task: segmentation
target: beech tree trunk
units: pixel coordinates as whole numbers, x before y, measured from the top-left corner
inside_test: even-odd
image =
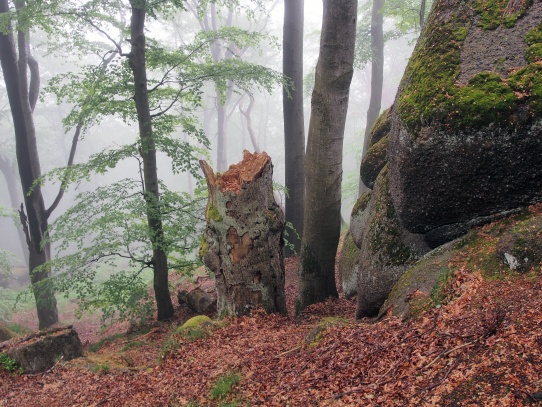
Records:
[[[24,193],[24,209],[21,204],[20,216],[29,253],[29,268],[31,282],[35,299],[40,329],[46,328],[58,322],[58,315],[54,287],[49,283],[50,271],[46,268],[37,273],[36,268],[45,264],[50,259],[50,245],[42,246],[42,241],[46,237],[48,225],[47,214],[41,189],[38,185],[28,194],[35,180],[41,176],[41,171],[33,115],[33,109],[37,100],[37,96],[39,89],[39,76],[38,67],[29,52],[29,32],[18,31],[16,47],[12,32],[0,33],[0,59],[15,131],[16,155],[22,189]],[[4,14],[10,12],[8,0],[0,0],[0,13]],[[24,2],[17,2],[18,12],[25,7]]]
[[[282,241],[284,225],[284,216],[274,197],[272,187],[272,176],[273,168],[270,157],[265,153],[258,154],[245,151],[243,161],[230,167],[227,172],[217,176],[205,161],[199,161],[206,179],[209,195],[206,216],[207,224],[200,250],[200,254],[205,264],[216,276],[218,316],[231,315],[242,316],[255,307],[261,306],[268,312],[286,313],[285,296],[285,274],[282,250]]]
[[[383,15],[382,10],[384,4],[384,0],[373,0],[372,8],[371,29],[371,46],[372,50],[371,65],[371,94],[366,123],[362,153],[362,160],[368,151],[370,140],[370,131],[377,119],[380,113],[382,100],[384,57]],[[359,185],[359,196],[369,188],[363,184],[360,176]]]
[[[335,281],[335,257],[340,234],[341,218],[341,192],[343,139],[353,68],[357,13],[357,0],[323,0],[323,18],[320,51],[311,103],[311,114],[305,163],[306,185],[304,226],[299,271],[299,294],[296,305],[296,312],[300,312],[304,307],[328,298],[338,296]]]
[[[143,160],[144,184],[144,195],[146,203],[147,221],[151,234],[151,239],[153,250],[152,264],[153,268],[153,283],[157,308],[157,320],[164,320],[173,316],[174,310],[168,286],[168,271],[167,256],[165,250],[164,236],[160,206],[160,196],[157,172],[156,149],[154,138],[148,97],[144,27],[146,15],[146,0],[129,0],[132,8],[131,25],[131,51],[127,58],[134,77],[135,92],[134,96],[138,119],[140,142],[140,154]]]
[[[286,221],[291,223],[301,238],[303,233],[303,226],[305,187],[304,163],[305,157],[305,139],[303,101],[303,43],[304,21],[304,0],[284,0],[283,55],[283,74],[292,80],[293,86],[289,96],[286,88],[283,91],[284,138],[285,142],[285,185],[288,191],[285,201],[285,211]],[[289,232],[288,241],[293,244],[296,252],[300,252],[301,242],[294,233]],[[285,255],[293,254],[286,246]]]

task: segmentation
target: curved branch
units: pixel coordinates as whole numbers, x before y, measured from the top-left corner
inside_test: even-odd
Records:
[[[261,151],[257,142],[256,139],[252,125],[251,112],[254,105],[254,99],[251,95],[250,97],[250,101],[249,105],[246,110],[243,110],[241,105],[239,105],[239,109],[243,116],[245,117],[247,125],[247,129],[248,131],[254,148],[257,153],[260,153]]]
[[[83,124],[83,120],[79,120],[73,138],[67,165],[67,167],[73,166],[73,163],[77,146],[80,136]],[[47,220],[52,212],[58,205],[64,194],[67,182],[68,174],[66,173],[61,183],[59,190],[55,199],[49,208],[45,212],[45,216]]]

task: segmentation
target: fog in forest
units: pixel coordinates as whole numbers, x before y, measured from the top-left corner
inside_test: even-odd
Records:
[[[282,88],[277,84],[272,93],[255,89],[252,95],[235,90],[226,105],[226,157],[229,164],[241,161],[243,149],[255,151],[249,132],[250,125],[260,150],[267,152],[273,160],[275,183],[284,184],[284,152],[282,102]],[[36,130],[43,173],[66,165],[74,129],[65,129],[62,122],[73,106],[65,103],[57,104],[56,98],[46,91],[49,79],[62,72],[77,71],[82,63],[92,63],[91,59],[81,61],[79,56],[63,52],[50,52],[44,42],[44,33],[33,33],[33,52],[40,65],[42,81],[41,98],[35,110]],[[367,110],[369,102],[371,73],[369,64],[355,70],[350,92],[349,108],[344,139],[342,217],[347,221],[357,194],[359,166]],[[134,142],[137,134],[137,124],[128,125],[118,118],[111,117],[88,129],[79,143],[75,159],[76,164],[84,162],[92,155],[106,149]],[[314,70],[318,56],[322,6],[321,1],[305,0],[304,86],[305,134],[309,128],[311,89]],[[412,49],[417,31],[389,41],[385,44],[384,86],[382,98],[382,111],[393,103],[397,87]],[[51,221],[72,205],[76,194],[128,177],[137,177],[138,162],[129,158],[103,175],[92,175],[89,179],[70,186],[60,204],[51,217]],[[197,115],[212,148],[202,155],[216,170],[217,143],[216,95],[211,86],[207,84],[203,107],[198,108]],[[148,24],[154,36],[173,46],[191,41],[198,27],[192,16],[186,11],[176,25]],[[15,164],[15,146],[10,111],[3,79],[0,83],[0,155]],[[18,219],[0,218],[0,248],[13,253],[16,265],[23,265],[22,243],[15,225]],[[162,154],[159,158],[158,176],[172,189],[192,193],[198,182],[187,173],[173,174],[167,157]],[[280,72],[282,68],[281,47],[263,43],[261,51],[248,50],[243,57]],[[282,41],[282,2],[277,2],[267,17],[266,23],[260,25],[280,45]],[[45,206],[50,205],[59,190],[59,182],[47,182],[44,186]],[[0,175],[0,205],[12,207],[5,177]],[[251,96],[254,100],[249,125],[241,110],[246,111],[251,102]],[[107,44],[104,38],[97,33],[89,33],[88,38]],[[240,17],[233,22],[247,26],[246,18]],[[181,139],[188,137],[179,131],[175,136]],[[387,19],[385,24],[392,27],[395,21]],[[20,191],[20,182],[16,178],[15,183]],[[283,198],[277,193],[278,200]]]

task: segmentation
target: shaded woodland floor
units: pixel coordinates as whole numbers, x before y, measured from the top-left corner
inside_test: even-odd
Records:
[[[312,306],[297,318],[255,312],[247,317],[226,320],[187,335],[173,333],[191,314],[183,308],[178,311],[176,320],[170,323],[155,323],[140,332],[116,334],[86,348],[86,357],[66,363],[61,361],[46,373],[34,375],[18,375],[0,371],[0,406],[338,406],[518,406],[538,404],[538,391],[542,389],[542,278],[537,274],[511,275],[506,278],[489,280],[466,268],[469,252],[464,252],[452,258],[458,268],[446,289],[447,304],[421,314],[417,319],[404,323],[391,316],[376,322],[354,320],[355,302],[344,298],[334,299]],[[287,286],[288,306],[292,308],[296,292],[296,260],[287,260]],[[82,334],[84,342],[91,338]]]

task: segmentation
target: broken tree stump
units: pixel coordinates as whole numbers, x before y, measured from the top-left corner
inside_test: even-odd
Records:
[[[215,274],[217,293],[217,308],[219,316],[230,315],[242,316],[248,313],[254,307],[261,306],[268,312],[286,313],[285,296],[285,274],[282,250],[282,241],[284,226],[284,215],[274,198],[272,184],[272,176],[273,168],[270,157],[264,152],[260,154],[244,151],[244,160],[235,165],[231,165],[227,172],[215,175],[210,166],[204,161],[199,161],[206,179],[209,194],[206,215],[207,224],[200,249],[200,254],[206,266]]]

